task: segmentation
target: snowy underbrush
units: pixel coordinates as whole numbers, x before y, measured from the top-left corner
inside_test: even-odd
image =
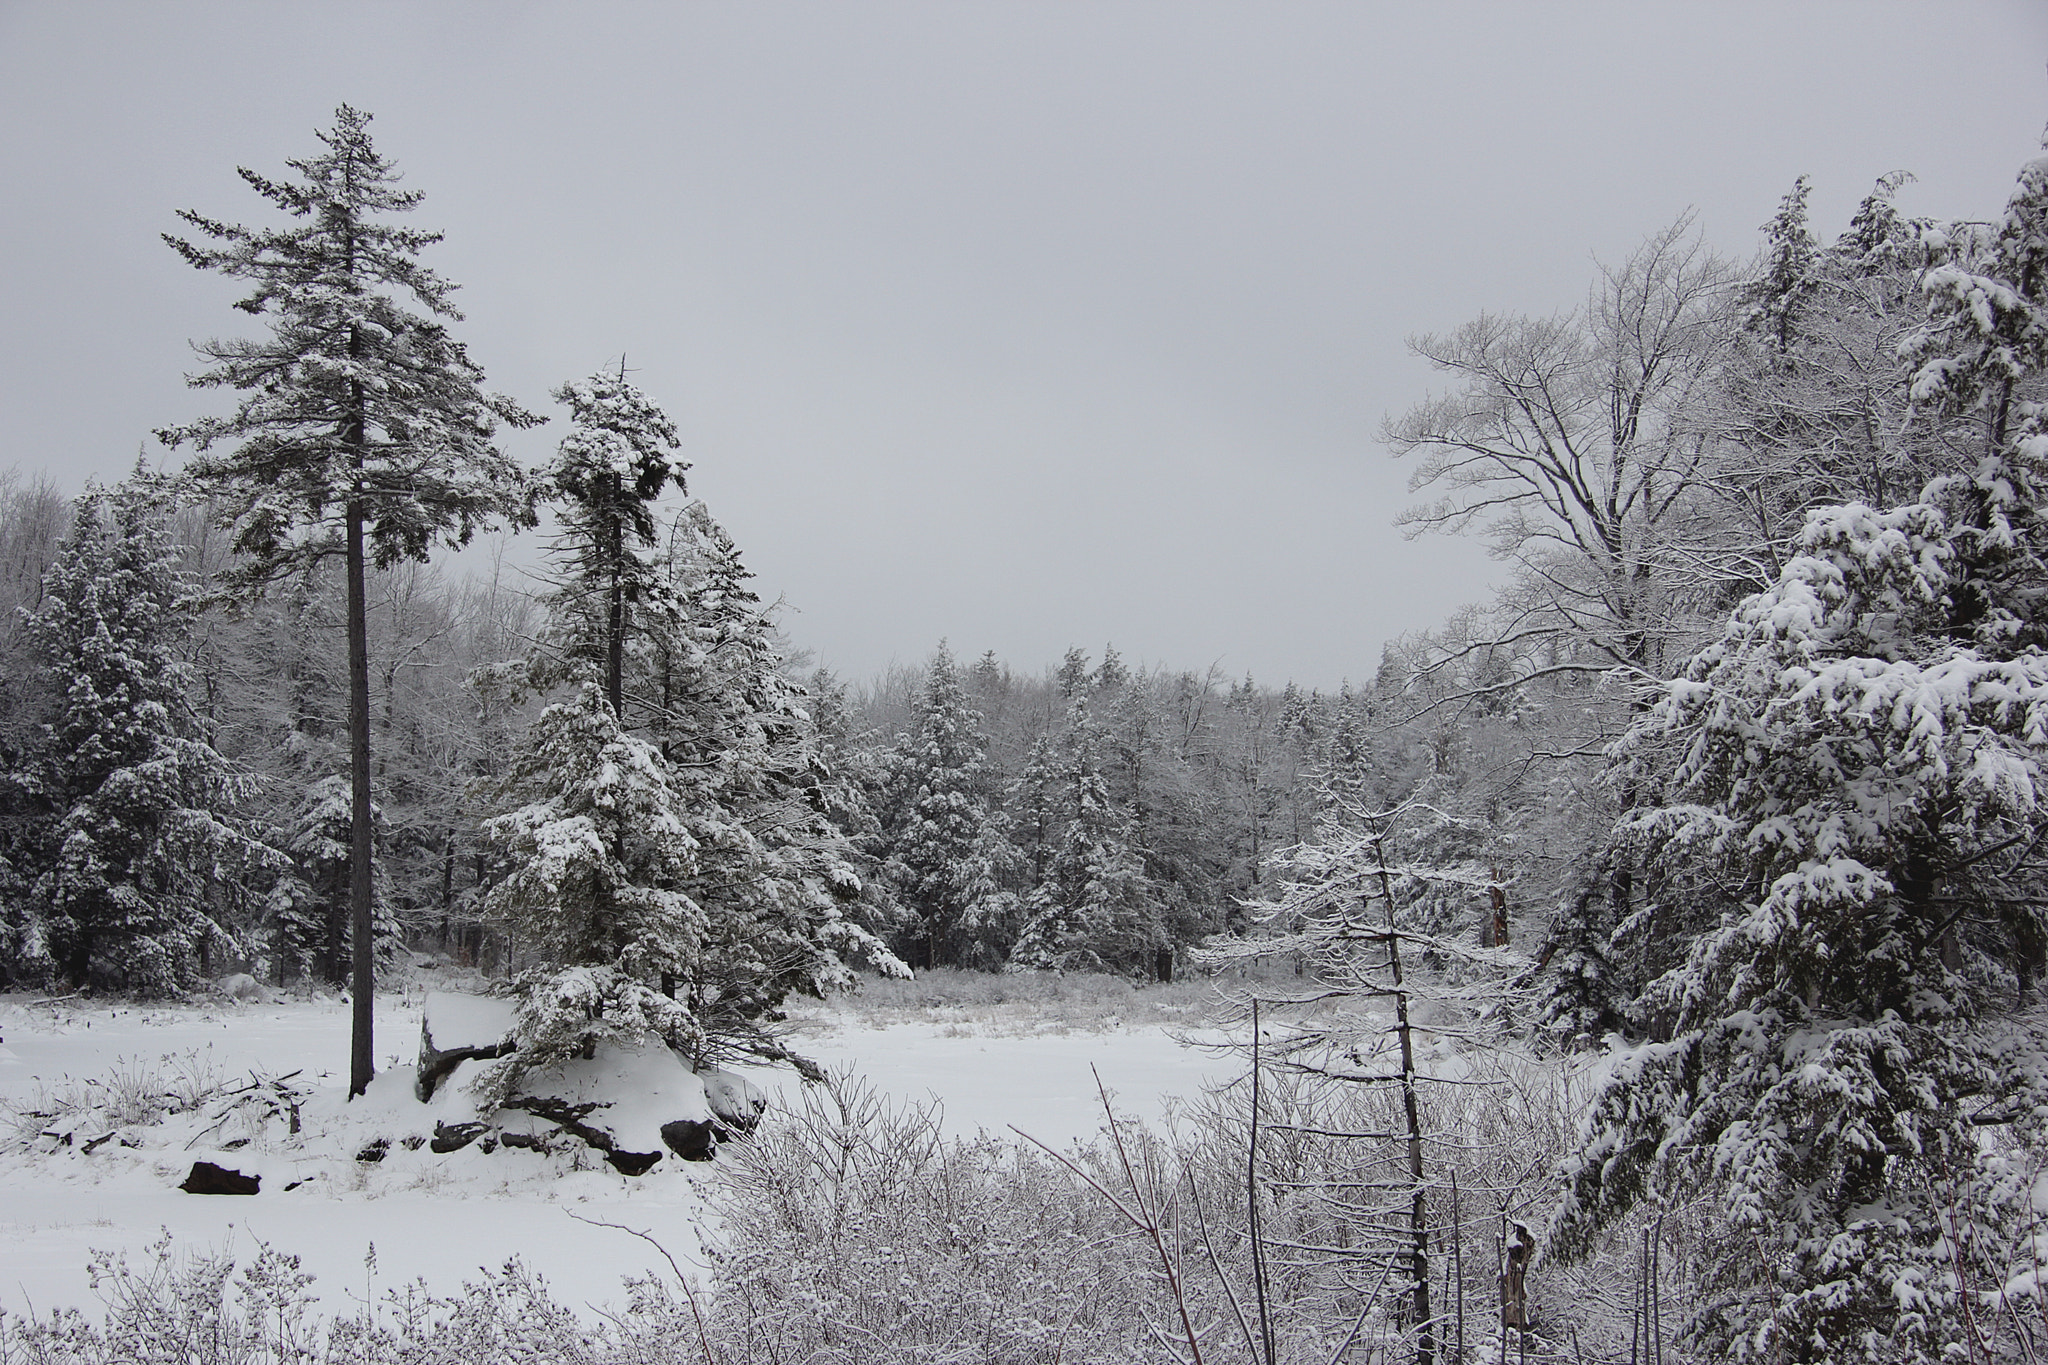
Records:
[[[1164,1130],[1108,1117],[1095,1141],[1051,1150],[1019,1136],[947,1137],[932,1108],[894,1104],[843,1073],[800,1091],[750,1139],[724,1147],[707,1192],[721,1234],[700,1266],[628,1284],[626,1303],[602,1310],[569,1307],[516,1261],[449,1294],[365,1284],[336,1315],[285,1249],[265,1247],[238,1268],[222,1255],[185,1256],[161,1242],[134,1267],[103,1257],[94,1276],[102,1310],[0,1322],[0,1365],[232,1365],[261,1361],[424,1365],[428,1362],[810,1362],[931,1363],[1170,1362],[1199,1356],[1213,1365],[1268,1359],[1283,1363],[1406,1358],[1419,1335],[1405,1308],[1410,1264],[1389,1207],[1406,1208],[1393,1091],[1268,1074],[1261,1092],[1258,1161],[1249,1162],[1250,1096],[1242,1081],[1185,1110]],[[1425,1116],[1437,1137],[1428,1146],[1435,1334],[1443,1358],[1517,1359],[1526,1343],[1498,1330],[1497,1272],[1513,1222],[1539,1223],[1554,1190],[1550,1174],[1574,1124],[1582,1077],[1557,1067],[1497,1058],[1467,1065],[1463,1084],[1429,1087]],[[1539,1265],[1529,1278],[1533,1320],[1526,1358],[1612,1360],[1627,1355],[1633,1247],[1625,1233],[1611,1252],[1567,1273]]]
[[[796,1016],[822,1017],[879,1028],[908,1023],[929,1023],[961,1035],[1011,1035],[1041,1033],[1089,1033],[1144,1026],[1189,1027],[1202,1025],[1220,1006],[1217,981],[1196,976],[1166,983],[1140,983],[1127,977],[1098,973],[1011,972],[993,973],[943,967],[921,970],[912,980],[862,976],[858,990],[806,1006],[791,1002]]]
[[[117,1057],[105,1075],[80,1079],[66,1077],[51,1083],[38,1078],[26,1097],[0,1098],[0,1152],[52,1143],[70,1145],[81,1131],[119,1136],[156,1124],[169,1116],[190,1113],[205,1107],[229,1087],[212,1054],[195,1048],[160,1055],[155,1059]]]

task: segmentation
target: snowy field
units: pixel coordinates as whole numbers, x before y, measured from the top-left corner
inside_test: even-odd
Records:
[[[124,1252],[133,1263],[167,1230],[180,1248],[253,1250],[256,1239],[298,1255],[333,1308],[418,1278],[442,1293],[515,1255],[547,1278],[568,1305],[619,1302],[622,1277],[665,1271],[653,1246],[604,1222],[650,1234],[680,1260],[697,1258],[706,1186],[718,1169],[667,1158],[641,1178],[626,1178],[593,1159],[572,1171],[561,1156],[469,1149],[441,1155],[394,1145],[381,1163],[354,1159],[372,1137],[431,1132],[434,1112],[410,1093],[421,1018],[419,993],[380,1000],[376,1033],[382,1074],[365,1100],[344,1105],[349,1013],[341,1001],[101,1007],[0,996],[0,1117],[59,1108],[89,1081],[106,1083],[88,1098],[144,1104],[143,1090],[195,1093],[296,1074],[285,1085],[307,1093],[295,1139],[280,1106],[212,1104],[140,1125],[87,1124],[67,1144],[35,1133],[66,1126],[26,1119],[0,1127],[0,1308],[19,1313],[93,1304],[87,1269],[92,1251]],[[849,1067],[899,1102],[938,1103],[953,1133],[1015,1126],[1056,1145],[1093,1135],[1102,1119],[1092,1067],[1114,1094],[1119,1111],[1155,1119],[1237,1066],[1229,1056],[1179,1043],[1170,1016],[1094,1014],[1074,1022],[996,1003],[917,1009],[816,1008],[799,1020],[795,1048],[834,1069]],[[176,1187],[199,1158],[263,1177],[256,1197],[189,1195]],[[777,1094],[798,1084],[789,1074],[756,1070],[752,1079]],[[253,1087],[244,1101],[277,1092]]]

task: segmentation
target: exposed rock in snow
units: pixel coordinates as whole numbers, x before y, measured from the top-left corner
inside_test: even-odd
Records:
[[[437,1121],[433,1135],[428,1144],[431,1151],[443,1154],[461,1149],[489,1132],[489,1125],[481,1122],[468,1122],[452,1124]]]
[[[715,1157],[718,1145],[718,1126],[711,1121],[679,1120],[662,1125],[660,1135],[665,1145],[683,1159],[691,1161],[709,1161]]]
[[[210,1195],[255,1195],[260,1191],[261,1175],[248,1175],[203,1160],[195,1162],[186,1178],[178,1187],[186,1193]]]

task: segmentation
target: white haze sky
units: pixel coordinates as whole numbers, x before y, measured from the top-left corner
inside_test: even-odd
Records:
[[[923,658],[942,635],[965,657],[991,648],[1027,672],[1112,640],[1127,658],[1326,686],[1373,675],[1383,643],[1484,595],[1495,568],[1471,542],[1400,537],[1406,473],[1375,440],[1381,418],[1422,398],[1434,379],[1403,342],[1487,311],[1549,313],[1579,304],[1594,271],[1690,207],[1711,244],[1743,257],[1797,174],[1811,174],[1816,229],[1832,237],[1879,174],[1909,169],[1908,211],[1981,218],[1997,213],[2048,118],[2048,5],[2025,3],[968,4],[48,3],[0,0],[0,468],[52,474],[68,490],[125,473],[154,427],[225,409],[226,397],[185,390],[190,339],[247,332],[234,283],[186,268],[158,239],[181,206],[246,223],[270,221],[234,167],[280,175],[345,100],[373,112],[378,145],[428,197],[412,221],[448,234],[427,260],[464,287],[461,335],[498,389],[550,412],[549,388],[619,358],[679,422],[697,493],[734,534],[766,595],[787,598],[790,637],[852,680]],[[556,422],[510,443],[533,464],[560,438]]]

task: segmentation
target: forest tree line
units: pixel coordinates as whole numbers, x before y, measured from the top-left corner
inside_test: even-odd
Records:
[[[348,983],[346,683],[333,643],[344,608],[338,572],[330,565],[252,603],[222,602],[217,585],[227,553],[203,506],[175,508],[164,478],[141,473],[116,486],[69,497],[46,478],[10,477],[0,491],[6,617],[0,683],[7,690],[8,980],[149,993],[180,991],[244,969],[271,984],[340,987]],[[1055,667],[1024,675],[989,652],[963,665],[941,644],[924,669],[901,668],[857,687],[787,654],[767,608],[747,595],[741,606],[814,748],[806,798],[845,832],[865,882],[855,913],[908,963],[1002,969],[1035,921],[1050,939],[1032,965],[1155,974],[1191,945],[1241,922],[1268,856],[1312,829],[1318,774],[1368,764],[1369,688],[1326,694],[1197,671],[1126,665],[1112,645],[1097,659],[1076,647]],[[528,683],[526,657],[550,633],[550,588],[528,571],[498,563],[462,574],[411,563],[369,575],[369,624],[376,769],[377,896],[385,948],[437,954],[500,975],[520,966],[521,936],[483,906],[509,866],[483,826],[503,801],[499,788],[551,691]],[[217,812],[248,838],[181,910],[63,930],[28,904],[53,888],[64,787],[37,772],[86,742],[56,720],[102,632],[133,662],[116,686],[158,686],[171,731],[209,746],[222,760]],[[663,555],[696,554],[703,509],[673,498]],[[111,620],[115,594],[138,604]]]

